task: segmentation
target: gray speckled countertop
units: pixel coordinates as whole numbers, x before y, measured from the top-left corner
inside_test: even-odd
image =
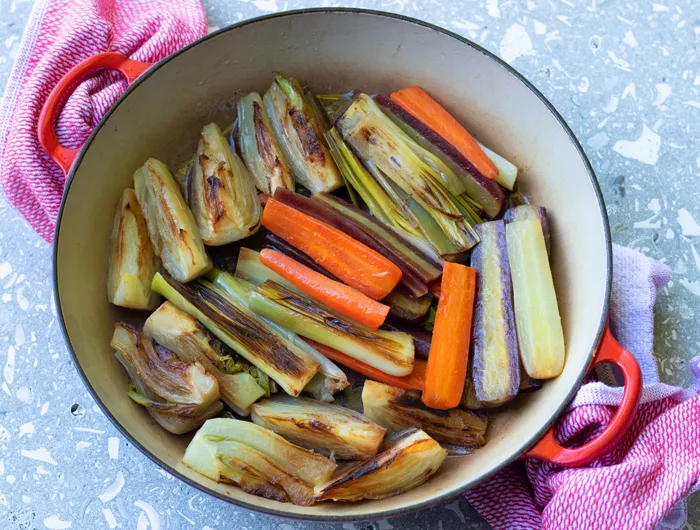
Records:
[[[656,353],[663,380],[676,385],[690,381],[685,360],[700,353],[700,64],[700,5],[696,0],[658,1],[588,0],[369,1],[205,0],[211,29],[273,11],[316,6],[342,5],[387,10],[426,20],[460,33],[500,55],[532,81],[556,106],[582,142],[599,177],[610,216],[614,241],[637,249],[668,264],[675,274],[657,300]],[[127,528],[221,530],[232,528],[289,530],[325,527],[276,519],[235,508],[208,497],[172,478],[124,440],[94,403],[77,375],[58,328],[51,292],[51,248],[36,235],[0,193],[0,366],[4,366],[0,387],[0,528],[13,530]],[[344,529],[489,528],[467,503],[461,500],[410,516],[364,525],[341,525]],[[32,6],[32,0],[0,0],[0,87],[5,84]],[[688,528],[700,527],[700,497],[691,498]]]

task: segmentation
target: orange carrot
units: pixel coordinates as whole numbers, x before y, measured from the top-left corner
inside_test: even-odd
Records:
[[[380,300],[389,294],[401,279],[402,272],[396,265],[380,254],[335,228],[276,200],[269,198],[263,211],[262,225],[270,231],[310,257],[323,268],[347,284],[364,294],[376,300]]]
[[[326,357],[355,371],[365,376],[370,379],[403,389],[412,390],[423,390],[426,372],[426,362],[418,359],[414,359],[414,367],[413,371],[410,375],[401,377],[389,375],[375,368],[353,358],[332,348],[318,343],[310,339],[303,339],[308,343]]]
[[[442,279],[441,277],[433,281],[429,286],[429,291],[434,297],[435,298],[439,300],[440,299],[441,289],[441,283]]]
[[[326,276],[315,271],[278,251],[270,249],[263,249],[258,257],[263,264],[286,279],[295,286],[321,303],[367,327],[376,330],[383,324],[389,311],[390,307],[376,301],[351,287],[331,279]]]
[[[415,86],[392,93],[390,99],[422,122],[454,147],[473,164],[476,169],[486,178],[494,179],[498,176],[499,172],[495,165],[465,128],[424,90],[420,87]]]
[[[456,407],[460,402],[465,383],[470,343],[472,318],[476,286],[476,270],[460,264],[445,262],[441,285],[441,295],[438,305],[426,374],[426,378],[422,401],[428,407],[445,410]]]

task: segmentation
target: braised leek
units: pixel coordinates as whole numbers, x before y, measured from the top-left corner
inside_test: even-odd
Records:
[[[420,392],[405,390],[370,380],[365,380],[362,394],[363,412],[368,418],[393,431],[398,431],[410,427],[416,427],[421,429],[452,452],[458,452],[483,446],[486,442],[485,435],[488,422],[486,417],[459,409],[441,410],[430,409],[422,403]]]
[[[218,246],[237,241],[253,234],[258,230],[262,211],[252,178],[238,156],[231,148],[217,125],[213,123],[203,128],[195,160],[194,168],[189,184],[188,193],[189,203],[203,240],[207,245]]]
[[[163,265],[170,275],[179,281],[186,282],[207,272],[211,268],[212,263],[205,250],[196,222],[167,166],[158,160],[151,158],[134,173],[135,190],[146,221],[148,231],[155,253],[161,258]]]
[[[238,134],[238,142],[242,158],[253,177],[257,188],[262,192],[271,195],[278,186],[294,190],[294,182],[285,161],[278,143],[272,131],[271,125],[261,96],[254,91],[240,100],[237,107],[239,129]]]
[[[386,429],[359,413],[347,408],[304,398],[291,398],[287,396],[278,396],[261,401],[253,406],[251,418],[256,424],[269,429],[299,445],[339,459],[353,459],[362,460],[371,458],[376,454],[385,434]]]
[[[111,235],[107,287],[108,300],[115,305],[138,310],[152,310],[157,306],[161,296],[151,290],[151,279],[160,267],[160,261],[154,252],[148,233],[145,220],[134,189],[126,189],[122,195],[115,216]]]
[[[342,186],[343,181],[329,152],[321,125],[298,81],[276,72],[275,80],[263,98],[265,109],[270,120],[271,127],[280,146],[284,157],[290,168],[295,180],[313,193],[321,191],[332,191]]]
[[[287,329],[337,350],[391,375],[402,376],[410,374],[413,368],[414,354],[413,340],[410,335],[403,333],[369,329],[321,305],[304,295],[271,281],[267,281],[250,294],[250,306],[253,311]]]
[[[396,495],[410,490],[424,483],[439,469],[446,457],[446,451],[433,439],[424,432],[415,428],[402,431],[386,438],[378,454],[374,458],[353,465],[327,483],[316,488],[316,500],[354,501],[365,499],[380,499]]]
[[[277,332],[249,310],[247,306],[233,297],[226,297],[209,282],[205,280],[184,284],[158,273],[153,278],[153,288],[175,305],[195,318],[218,338],[278,383],[284,391],[291,395],[297,396],[319,370],[319,363],[299,347]]]
[[[426,209],[444,233],[448,240],[460,251],[468,250],[478,242],[478,236],[455,204],[455,196],[466,191],[463,182],[448,168],[434,156],[413,142],[391,119],[386,116],[372,99],[365,94],[360,94],[335,124],[345,140],[364,163],[370,173],[377,179],[387,178],[409,195],[421,206]]]
[[[269,394],[269,381],[267,376],[209,334],[207,330],[192,317],[169,302],[165,302],[147,319],[144,325],[143,333],[174,353],[184,362],[199,362],[212,375],[217,379],[222,400],[239,415],[248,414],[250,405],[262,397]]]

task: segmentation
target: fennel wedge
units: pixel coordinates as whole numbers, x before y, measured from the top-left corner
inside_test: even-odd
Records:
[[[195,220],[167,166],[158,160],[151,158],[134,173],[135,190],[146,221],[148,231],[155,253],[161,258],[163,265],[170,275],[179,281],[187,282],[207,272],[211,268],[212,263],[206,252]]]
[[[345,140],[377,180],[388,179],[410,196],[430,214],[450,242],[456,247],[458,252],[468,250],[478,242],[478,237],[470,224],[457,207],[455,196],[466,191],[463,182],[433,155],[429,153],[413,142],[391,119],[385,115],[374,101],[365,94],[359,94],[350,106],[338,120],[336,126]]]
[[[180,360],[172,352],[143,336],[129,324],[117,323],[109,345],[116,350],[116,356],[127,372],[134,385],[127,393],[134,401],[146,407],[155,420],[168,431],[179,434],[192,430],[222,410],[222,405],[219,399],[219,388],[217,380],[206,372],[200,362],[187,363]]]
[[[242,158],[253,176],[256,186],[260,191],[271,195],[278,186],[294,190],[294,181],[290,173],[280,147],[273,133],[269,118],[261,96],[254,91],[240,100],[237,107],[239,129],[238,134],[238,142]]]
[[[282,151],[285,160],[288,164],[297,182],[314,193],[321,191],[332,191],[343,186],[343,180],[328,150],[322,126],[298,81],[277,72],[274,81],[264,96],[263,101],[273,131]]]
[[[390,375],[403,376],[410,374],[413,369],[414,349],[412,337],[405,333],[369,329],[319,304],[307,296],[270,281],[267,281],[250,294],[250,307],[256,313],[295,333],[335,349],[382,371]]]
[[[145,220],[139,204],[136,193],[133,189],[126,189],[122,195],[115,216],[111,235],[107,287],[108,301],[119,306],[139,310],[151,310],[158,306],[160,296],[151,290],[151,279],[160,267],[160,261],[154,252],[148,233]]]
[[[486,442],[485,435],[488,423],[486,417],[467,411],[454,408],[449,410],[435,410],[427,407],[422,403],[420,392],[405,390],[370,380],[365,380],[362,395],[363,409],[365,416],[395,432],[410,427],[420,428],[451,452],[464,454],[468,450],[483,446]]]
[[[437,471],[446,457],[446,451],[433,439],[422,431],[414,428],[402,431],[386,438],[380,448],[381,452],[371,459],[353,465],[327,483],[316,488],[316,500],[354,501],[365,499],[380,499],[400,494],[416,487],[423,483]]]
[[[280,385],[284,391],[291,395],[298,395],[319,370],[319,363],[299,347],[277,332],[249,310],[246,305],[216,289],[212,283],[205,280],[184,284],[158,273],[153,278],[153,288],[175,305],[195,318],[224,343],[261,370]]]
[[[339,459],[350,459],[363,460],[373,457],[377,452],[386,432],[385,428],[359,413],[347,408],[304,398],[291,398],[287,396],[277,396],[254,404],[252,411],[251,418],[256,424],[269,429],[299,445]]]
[[[233,152],[218,126],[212,123],[203,128],[188,189],[189,204],[205,244],[215,246],[222,245],[237,241],[253,234],[258,230],[262,211],[253,180],[237,154]]]
[[[239,415],[248,414],[250,405],[262,397],[269,393],[269,381],[266,376],[239,355],[227,348],[192,317],[169,302],[165,302],[147,319],[144,325],[143,333],[174,353],[184,362],[199,362],[212,375],[217,379],[222,400]]]
[[[226,480],[236,484],[247,492],[281,501],[290,501],[296,504],[307,505],[314,501],[314,487],[328,481],[336,467],[335,463],[323,456],[290,443],[274,432],[249,422],[222,418],[216,418],[206,422],[197,433],[185,452],[183,463],[198,472],[217,481]]]

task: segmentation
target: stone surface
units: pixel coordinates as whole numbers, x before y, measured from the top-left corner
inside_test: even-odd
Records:
[[[663,381],[676,385],[689,382],[686,360],[700,353],[700,183],[700,8],[695,0],[628,2],[612,0],[444,1],[372,1],[348,1],[341,5],[387,10],[426,20],[462,34],[503,57],[533,82],[561,112],[585,147],[600,180],[610,216],[614,241],[637,249],[672,266],[674,277],[658,298],[656,325],[656,353]],[[77,375],[58,328],[51,291],[51,251],[0,194],[0,364],[4,367],[0,390],[0,520],[11,530],[42,528],[128,528],[220,530],[227,528],[292,530],[323,527],[258,515],[214,500],[177,481],[128,444],[97,408]],[[345,529],[489,528],[467,503],[461,500],[414,515],[365,525],[341,525]],[[287,0],[222,1],[205,0],[211,29],[274,11],[342,3]],[[32,0],[0,0],[0,87],[5,84],[32,6]],[[688,529],[700,525],[700,500],[690,499]]]

